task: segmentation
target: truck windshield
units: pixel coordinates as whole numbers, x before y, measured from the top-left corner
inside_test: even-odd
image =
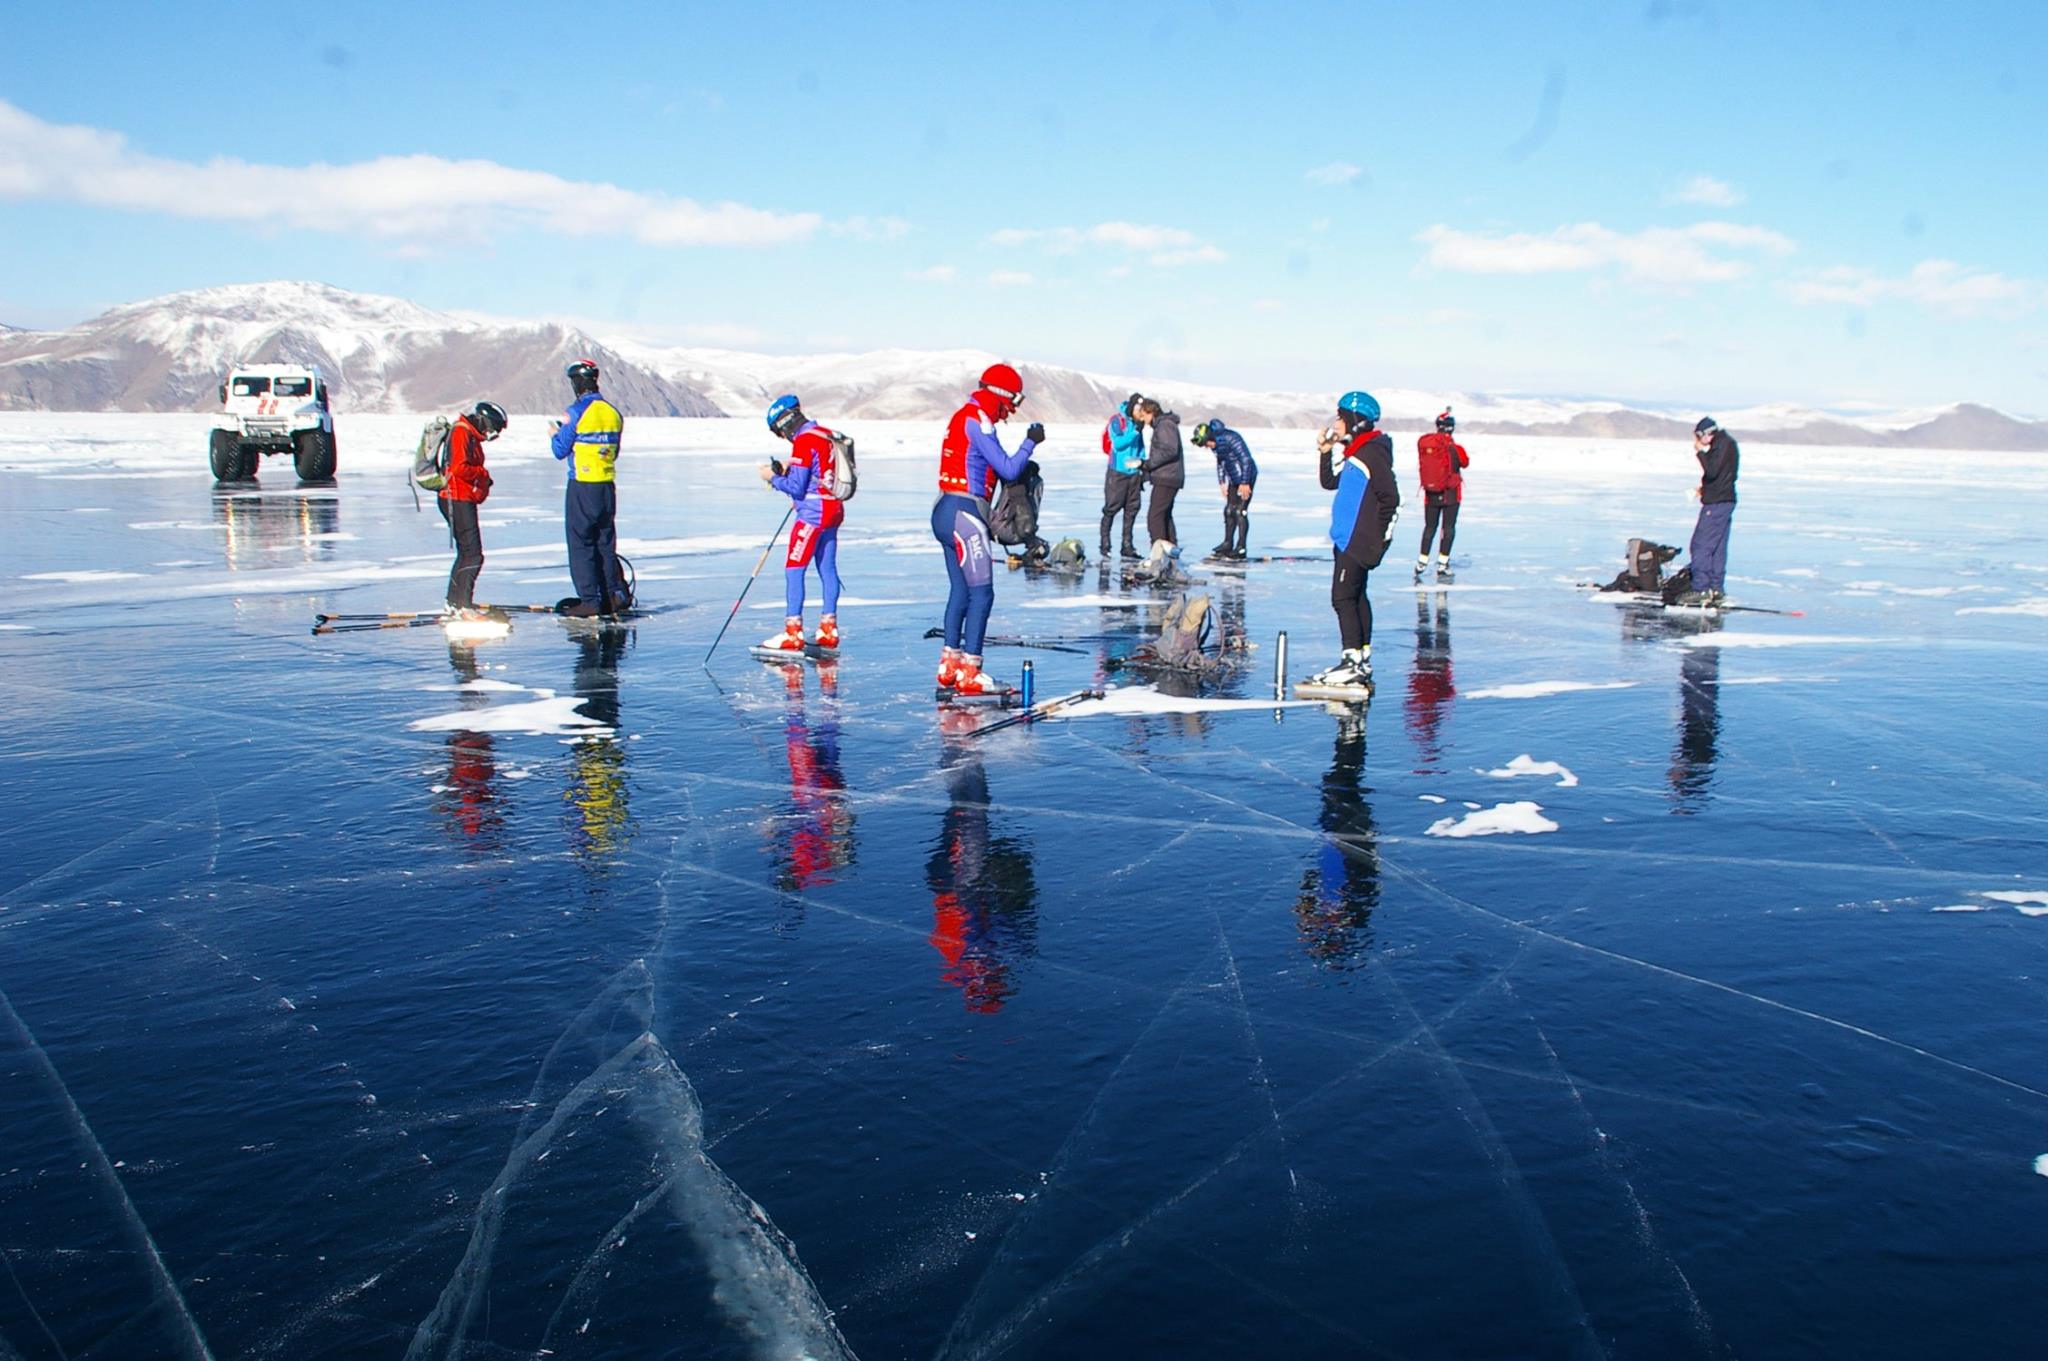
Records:
[[[270,381],[267,377],[255,376],[239,376],[233,379],[231,389],[233,395],[240,397],[264,395],[270,391]]]
[[[312,386],[310,378],[300,377],[280,377],[274,380],[272,391],[278,396],[289,397],[303,397],[310,394]]]

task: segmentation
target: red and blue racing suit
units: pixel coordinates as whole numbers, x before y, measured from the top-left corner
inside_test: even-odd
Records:
[[[944,645],[974,656],[981,655],[994,594],[988,520],[990,499],[997,481],[1012,481],[1020,475],[1036,446],[1028,437],[1014,454],[1005,451],[995,433],[995,400],[978,391],[951,417],[941,449],[938,499],[932,512],[931,529],[944,552],[950,590],[944,617]]]
[[[792,526],[785,559],[786,614],[799,619],[805,610],[805,568],[815,562],[823,590],[823,614],[836,615],[842,585],[836,565],[836,533],[844,518],[844,504],[824,489],[835,455],[828,428],[810,420],[792,438],[792,454],[782,474],[771,477],[769,484],[794,500],[796,523]]]

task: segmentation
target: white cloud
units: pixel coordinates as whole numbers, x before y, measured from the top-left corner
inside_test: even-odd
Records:
[[[1651,227],[1635,233],[1622,233],[1595,223],[1570,224],[1546,233],[1488,234],[1462,231],[1438,224],[1414,238],[1428,246],[1427,264],[1453,272],[1487,274],[1530,274],[1616,270],[1636,281],[1667,285],[1725,282],[1748,274],[1751,264],[1728,253],[1742,251],[1784,256],[1796,249],[1792,240],[1770,229],[1723,222],[1705,222],[1682,228]]]
[[[830,224],[827,229],[833,235],[865,241],[898,240],[910,232],[912,224],[901,218],[892,216],[870,217],[858,215]]]
[[[1745,194],[1729,183],[1704,174],[1695,174],[1677,186],[1666,195],[1666,202],[1721,207],[1737,206],[1745,200]]]
[[[1362,167],[1347,162],[1337,161],[1307,171],[1305,178],[1312,183],[1328,187],[1335,187],[1352,183],[1364,173]]]
[[[1014,287],[1029,286],[1035,283],[1034,276],[1027,272],[1011,270],[997,270],[988,275],[987,282],[993,286],[1004,287]]]
[[[1038,246],[1053,255],[1073,254],[1086,247],[1105,247],[1147,254],[1150,263],[1165,269],[1188,264],[1217,262],[1228,258],[1226,253],[1183,228],[1113,221],[1085,228],[1066,226],[1040,229],[1004,228],[989,235],[990,243],[1003,247]]]
[[[510,167],[484,160],[453,160],[427,155],[386,156],[351,164],[269,165],[220,156],[202,163],[152,156],[133,149],[122,134],[85,126],[49,124],[0,99],[0,198],[76,203],[124,211],[262,226],[312,229],[389,240],[475,241],[498,230],[525,227],[565,236],[624,236],[655,246],[762,246],[807,239],[824,224],[819,213],[782,213],[728,201],[711,203]]]
[[[1272,298],[1261,298],[1254,300],[1252,306],[1255,311],[1270,313],[1282,311],[1285,305],[1280,299]]]
[[[957,270],[953,265],[939,264],[920,269],[906,271],[905,277],[915,281],[932,282],[950,282],[957,276]]]
[[[1793,302],[1806,305],[1831,304],[1867,307],[1886,301],[1903,301],[1964,315],[2005,306],[2032,309],[2041,299],[2041,284],[1986,271],[1972,270],[1951,260],[1929,259],[1920,262],[1904,275],[1888,277],[1860,268],[1844,266],[1829,268],[1787,286],[1786,293]]]

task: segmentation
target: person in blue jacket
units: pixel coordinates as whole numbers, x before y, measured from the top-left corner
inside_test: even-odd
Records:
[[[571,617],[591,617],[621,613],[632,604],[617,557],[615,465],[620,450],[623,421],[620,412],[600,394],[598,365],[588,359],[578,359],[566,368],[574,399],[555,426],[551,441],[552,454],[566,464],[565,526],[570,570],[578,598],[563,605],[562,613]]]
[[[1218,419],[1213,418],[1197,426],[1192,438],[1196,445],[1210,448],[1216,460],[1218,482],[1224,501],[1224,539],[1211,552],[1211,558],[1241,561],[1247,559],[1248,513],[1258,473],[1257,465],[1243,437]]]
[[[1144,428],[1134,419],[1134,408],[1143,398],[1134,392],[1110,418],[1104,431],[1103,447],[1107,462],[1099,547],[1101,558],[1109,558],[1111,529],[1118,513],[1122,515],[1121,556],[1127,560],[1138,560],[1140,556],[1133,544],[1133,526],[1140,510],[1146,452]]]
[[[1311,679],[1324,686],[1368,686],[1371,681],[1372,612],[1367,592],[1367,576],[1384,556],[1400,501],[1393,468],[1391,439],[1375,427],[1381,413],[1377,400],[1364,391],[1351,391],[1339,399],[1337,424],[1324,431],[1319,444],[1321,485],[1334,493],[1330,534],[1333,546],[1332,605],[1338,617],[1343,651],[1339,663]]]

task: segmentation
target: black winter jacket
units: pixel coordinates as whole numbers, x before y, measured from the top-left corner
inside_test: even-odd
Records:
[[[1724,431],[1717,429],[1706,451],[1695,451],[1702,470],[1701,504],[1733,503],[1737,500],[1736,485],[1739,461],[1739,448],[1736,441]]]
[[[1180,431],[1180,418],[1174,412],[1162,412],[1151,420],[1149,449],[1145,469],[1147,481],[1156,486],[1182,487],[1185,480],[1185,468]]]

